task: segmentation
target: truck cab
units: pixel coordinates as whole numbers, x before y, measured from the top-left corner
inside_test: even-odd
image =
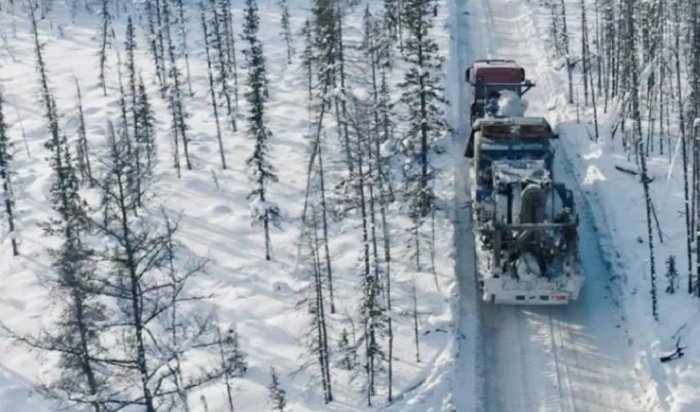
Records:
[[[477,118],[485,117],[485,106],[489,100],[493,98],[498,99],[502,90],[508,90],[514,92],[520,97],[535,85],[525,77],[525,70],[513,60],[492,59],[490,60],[479,60],[466,70],[465,77],[466,82],[473,87],[473,91],[471,109],[471,115],[472,121]]]

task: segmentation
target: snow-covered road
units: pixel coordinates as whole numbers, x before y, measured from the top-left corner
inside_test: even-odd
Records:
[[[580,250],[586,282],[579,300],[567,307],[510,307],[475,303],[472,257],[473,241],[467,208],[466,161],[457,154],[456,181],[456,197],[457,209],[455,242],[461,297],[461,328],[468,328],[476,310],[479,314],[480,342],[460,341],[458,370],[466,371],[475,361],[478,378],[477,397],[471,397],[461,387],[454,388],[458,410],[513,411],[642,411],[633,359],[626,337],[624,319],[610,289],[610,271],[602,256],[592,219],[568,163],[560,157],[556,160],[555,177],[575,190],[580,220]],[[559,121],[557,109],[547,111],[547,103],[554,85],[544,54],[543,33],[537,33],[530,11],[537,5],[529,0],[455,0],[454,48],[460,48],[458,55],[453,55],[452,64],[466,68],[472,60],[483,58],[506,58],[515,60],[525,67],[530,77],[538,86],[527,95],[529,105],[528,114],[545,116],[553,123]],[[460,83],[456,107],[462,114],[458,136],[460,142],[464,141],[467,129],[468,91],[464,84]],[[476,360],[471,355],[476,347]]]

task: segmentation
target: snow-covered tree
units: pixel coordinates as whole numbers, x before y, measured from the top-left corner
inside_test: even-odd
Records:
[[[234,64],[235,54],[233,47],[233,37],[230,33],[228,16],[230,15],[228,7],[228,0],[222,0],[226,5],[216,0],[210,0],[209,7],[211,11],[211,17],[207,20],[208,32],[210,35],[209,43],[215,55],[212,61],[213,68],[216,74],[215,81],[218,86],[218,97],[223,100],[225,105],[226,115],[233,131],[237,131],[237,124],[236,120],[238,95],[237,88],[237,77],[233,77],[237,71],[235,67],[230,67]],[[233,86],[231,85],[232,77],[234,82]]]
[[[665,291],[670,294],[674,294],[678,286],[678,280],[679,276],[676,265],[676,260],[674,255],[669,255],[666,261],[666,277],[668,281],[668,285]]]
[[[57,275],[55,281],[55,292],[66,305],[61,308],[62,314],[59,320],[57,331],[48,331],[38,337],[18,337],[21,341],[41,350],[60,353],[61,374],[57,379],[42,388],[44,393],[73,405],[79,404],[88,405],[96,412],[101,410],[102,406],[95,398],[104,389],[105,375],[98,372],[95,359],[101,351],[98,338],[100,328],[99,324],[103,319],[102,305],[95,300],[92,251],[86,247],[83,239],[89,227],[85,206],[79,192],[79,183],[66,137],[61,133],[56,102],[50,90],[41,46],[38,39],[37,21],[34,7],[30,7],[30,15],[41,94],[41,101],[44,106],[49,136],[45,146],[51,153],[49,160],[54,177],[50,192],[50,201],[55,214],[44,224],[45,234],[61,238],[61,247],[52,251],[53,267]]]
[[[167,0],[163,2],[162,12],[165,29],[165,37],[167,45],[167,52],[170,62],[170,66],[168,75],[172,83],[170,87],[169,103],[171,112],[174,149],[174,165],[180,178],[180,172],[179,145],[181,142],[187,170],[192,170],[192,164],[189,151],[189,138],[187,134],[188,127],[186,121],[188,116],[185,106],[182,79],[182,75],[178,66],[178,56],[176,52],[176,45],[171,32],[171,24],[173,21],[170,9]]]
[[[262,46],[258,37],[259,19],[256,0],[246,0],[245,18],[243,38],[247,43],[248,47],[244,51],[248,73],[246,82],[248,88],[245,94],[249,109],[247,133],[254,141],[254,151],[247,161],[251,183],[253,187],[248,196],[251,203],[254,222],[263,226],[265,242],[265,260],[271,260],[272,254],[271,250],[270,227],[279,223],[279,208],[268,199],[268,187],[270,183],[278,180],[274,168],[269,160],[269,140],[272,134],[267,125],[266,106],[268,99],[268,83]]]
[[[286,402],[285,398],[286,392],[281,386],[277,373],[274,367],[270,367],[270,382],[268,386],[269,394],[269,399],[273,406],[273,410],[283,412],[286,406]]]
[[[152,175],[155,164],[157,150],[155,140],[155,118],[143,80],[139,75],[134,112],[135,121],[134,140],[136,154],[138,173],[140,177],[141,184],[144,184],[144,180]]]
[[[189,370],[186,376],[181,370],[178,363],[192,351],[215,346],[216,340],[214,330],[209,328],[206,318],[192,315],[184,316],[181,312],[194,301],[202,299],[190,293],[187,286],[189,281],[201,273],[203,265],[198,263],[174,265],[183,254],[183,247],[174,241],[177,225],[166,217],[163,225],[156,219],[145,218],[149,209],[143,209],[136,215],[138,195],[129,189],[130,174],[136,173],[131,164],[124,133],[116,134],[110,122],[107,146],[108,151],[103,158],[103,174],[96,184],[103,197],[100,206],[102,219],[91,221],[97,233],[105,239],[102,257],[106,273],[101,278],[102,294],[114,300],[117,313],[113,314],[110,330],[116,341],[113,350],[120,354],[104,360],[111,374],[121,378],[113,387],[114,393],[109,398],[109,402],[120,406],[139,405],[149,412],[159,410],[161,405],[186,405],[187,391],[217,379],[223,374],[223,370]],[[164,381],[173,382],[167,386]]]
[[[78,125],[77,130],[78,138],[76,144],[77,148],[76,152],[77,156],[77,167],[81,178],[81,182],[91,184],[93,178],[90,157],[90,151],[87,136],[87,130],[85,122],[80,85],[77,78],[75,79],[76,85],[77,106],[78,114]]]
[[[13,193],[11,161],[12,161],[12,145],[9,137],[7,125],[5,122],[3,111],[3,97],[0,93],[0,178],[2,181],[5,215],[6,215],[9,234],[12,246],[12,250],[13,256],[19,256],[19,251],[17,241],[17,236],[15,224],[15,201]]]
[[[203,3],[200,2],[200,14],[204,40],[205,52],[207,64],[207,70],[209,85],[209,89],[216,130],[216,135],[219,147],[219,152],[223,170],[227,168],[226,158],[224,148],[220,124],[215,84],[212,66],[212,59],[210,51],[208,27]]]
[[[101,0],[101,15],[100,40],[99,63],[99,84],[103,91],[104,96],[107,96],[106,79],[107,49],[111,47],[112,25],[112,17],[110,9],[110,2],[107,0]]]
[[[292,44],[293,39],[292,35],[290,17],[289,9],[288,5],[287,0],[278,0],[278,5],[280,9],[281,17],[281,21],[280,21],[282,30],[281,35],[286,45],[287,61],[288,65],[292,63],[292,58],[294,51]]]
[[[247,372],[248,366],[246,358],[247,356],[240,346],[236,330],[232,327],[227,329],[226,334],[222,334],[220,326],[216,326],[217,340],[217,346],[219,354],[220,367],[222,371],[227,392],[227,399],[230,412],[234,412],[232,380],[235,378],[242,377]]]
[[[433,15],[432,9],[434,2],[427,0],[406,0],[404,6],[402,18],[406,32],[404,50],[404,58],[408,66],[403,81],[399,86],[402,90],[401,99],[406,115],[406,127],[400,142],[400,148],[404,156],[404,195],[409,205],[409,214],[413,222],[412,234],[415,247],[414,252],[418,268],[420,265],[421,228],[423,219],[434,210],[434,194],[432,190],[432,181],[435,173],[430,163],[430,155],[433,151],[433,145],[437,139],[445,135],[449,130],[444,109],[447,104],[440,78],[442,59],[439,55],[438,45],[432,37]]]
[[[307,297],[305,302],[311,315],[310,324],[310,329],[307,336],[310,352],[312,359],[306,366],[310,366],[318,361],[318,377],[322,385],[324,402],[328,403],[334,401],[331,375],[330,348],[328,330],[328,319],[326,313],[326,302],[324,290],[324,275],[320,257],[319,218],[320,213],[313,204],[308,209],[305,216],[302,240],[304,246],[305,268],[309,273],[311,280],[306,291]]]

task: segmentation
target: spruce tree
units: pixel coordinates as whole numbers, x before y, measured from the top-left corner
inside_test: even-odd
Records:
[[[281,35],[284,41],[286,46],[287,58],[287,63],[290,64],[292,63],[292,57],[294,52],[292,44],[293,39],[292,35],[289,9],[288,5],[287,0],[278,0],[278,6],[280,7],[281,19],[281,24],[282,30]]]
[[[354,150],[353,157],[356,161],[354,185],[357,191],[357,198],[362,223],[361,227],[362,243],[359,272],[361,277],[360,286],[359,319],[363,327],[362,340],[364,344],[364,369],[366,376],[365,388],[368,407],[372,405],[372,397],[376,394],[377,375],[382,369],[382,361],[386,358],[380,340],[386,333],[384,294],[383,274],[379,264],[375,209],[375,173],[371,151],[372,147],[371,141],[372,129],[371,114],[373,107],[369,102],[356,99],[351,100],[350,119]]]
[[[220,124],[214,77],[213,78],[212,61],[209,43],[209,36],[206,16],[203,3],[200,2],[201,21],[203,33],[206,59],[207,63],[207,70],[209,85],[209,89],[216,130],[216,135],[218,143],[221,162],[223,170],[227,168],[226,160],[222,136]]]
[[[217,338],[217,346],[219,354],[220,367],[223,372],[224,381],[227,391],[227,398],[230,412],[234,412],[233,397],[232,380],[237,377],[242,377],[247,371],[248,365],[246,359],[246,354],[241,349],[238,341],[238,337],[234,328],[229,328],[224,336],[222,336],[221,329],[218,325],[216,328]]]
[[[11,145],[9,138],[7,126],[4,119],[3,108],[3,97],[0,93],[0,179],[2,179],[3,192],[4,202],[10,240],[11,240],[13,256],[18,256],[19,252],[17,242],[17,236],[15,224],[15,217],[14,210],[15,202],[13,194],[11,177],[12,175],[12,170],[10,165],[12,160]]]
[[[274,168],[269,161],[269,140],[271,133],[267,126],[266,111],[266,105],[268,98],[268,83],[262,46],[258,37],[259,19],[256,0],[246,0],[244,31],[243,38],[248,44],[248,48],[244,52],[248,70],[247,83],[248,89],[245,94],[249,107],[247,134],[254,140],[254,151],[247,161],[250,178],[253,188],[247,198],[252,201],[252,210],[254,222],[263,226],[265,243],[265,260],[271,260],[270,226],[279,223],[279,210],[277,206],[270,202],[267,195],[269,183],[278,181]]]
[[[176,45],[172,36],[170,27],[172,21],[170,9],[167,0],[163,2],[162,14],[165,27],[165,34],[170,64],[169,76],[172,82],[170,89],[169,101],[172,119],[173,138],[175,151],[174,156],[174,162],[179,178],[180,176],[179,143],[181,142],[185,159],[185,163],[188,170],[192,170],[192,164],[189,152],[189,139],[187,133],[188,127],[186,122],[187,114],[185,107],[183,88],[181,77],[181,73],[177,63]]]
[[[112,17],[110,10],[110,2],[107,0],[102,0],[101,3],[101,19],[102,17],[100,38],[101,40],[99,56],[99,84],[103,91],[103,95],[107,97],[106,80],[107,50],[111,45]]]
[[[341,355],[340,366],[344,370],[351,371],[355,369],[354,356],[355,349],[350,342],[348,333],[347,329],[343,328],[340,337],[338,341],[338,351]]]
[[[236,47],[232,7],[231,0],[218,0],[218,7],[220,11],[219,15],[223,29],[223,33],[225,44],[227,66],[229,74],[233,81],[234,104],[237,112],[239,103],[238,84],[238,77],[237,62]]]
[[[240,345],[238,333],[234,327],[229,327],[222,336],[220,327],[218,331],[217,343],[222,365],[222,369],[226,372],[225,376],[232,378],[245,376],[248,370],[247,354],[243,350]]]
[[[180,56],[184,57],[186,72],[186,80],[188,87],[189,95],[193,97],[194,93],[192,87],[189,56],[189,52],[187,34],[188,36],[187,27],[187,23],[188,23],[185,12],[184,0],[177,0],[176,2],[178,14],[178,35],[179,39],[178,50]]]
[[[301,55],[301,63],[306,74],[307,87],[308,93],[309,106],[310,108],[313,100],[314,74],[314,68],[315,58],[314,47],[315,41],[313,37],[314,33],[312,29],[310,21],[307,19],[304,24],[301,33],[304,39],[304,49]]]
[[[49,137],[44,146],[52,152],[49,161],[55,177],[50,190],[50,200],[56,215],[43,225],[47,235],[60,236],[63,240],[63,244],[54,261],[54,265],[59,273],[58,282],[60,292],[71,297],[66,312],[77,316],[68,321],[70,325],[74,325],[85,333],[80,335],[78,342],[69,342],[79,347],[74,351],[66,351],[66,356],[74,355],[73,362],[66,359],[66,364],[82,370],[89,395],[95,395],[99,390],[93,373],[89,371],[93,368],[91,356],[89,352],[90,345],[89,338],[95,336],[93,325],[81,315],[89,297],[86,286],[89,262],[89,250],[85,249],[81,239],[88,228],[85,208],[79,193],[78,182],[66,138],[60,131],[58,112],[55,100],[49,89],[49,82],[38,36],[38,30],[34,4],[30,6],[30,20],[34,44],[37,69],[39,76],[41,102],[44,106]],[[51,351],[54,346],[49,343],[44,346]],[[60,340],[49,336],[44,341]],[[62,330],[61,333],[71,334],[71,331]]]
[[[448,126],[443,108],[447,103],[444,97],[444,90],[440,81],[440,71],[442,60],[438,54],[438,47],[430,31],[433,25],[432,0],[407,0],[402,18],[406,28],[406,39],[404,49],[404,58],[408,66],[403,81],[399,86],[403,91],[400,99],[404,106],[407,114],[405,131],[400,142],[401,151],[405,157],[404,166],[405,185],[404,193],[409,209],[409,215],[413,221],[412,233],[415,247],[416,265],[420,269],[420,244],[421,240],[420,229],[424,218],[434,210],[434,195],[432,188],[433,170],[429,161],[434,142],[448,132]]]
[[[676,260],[674,255],[669,255],[666,261],[666,277],[668,281],[668,285],[665,291],[670,294],[674,294],[678,286],[678,280],[679,276],[676,265]]]
[[[137,91],[137,96],[135,106],[135,133],[134,140],[140,154],[138,159],[142,164],[139,171],[145,176],[149,176],[153,173],[153,169],[155,165],[157,150],[155,140],[155,118],[143,80],[140,75]]]
[[[137,77],[135,59],[135,52],[137,48],[133,23],[130,15],[127,20],[127,22],[125,45],[126,57],[126,73],[128,82],[127,86],[132,118],[132,134],[135,140],[137,125],[137,117],[136,113],[137,99]]]
[[[330,363],[330,349],[328,333],[328,323],[326,315],[326,304],[324,294],[324,278],[320,255],[319,222],[319,212],[314,205],[310,205],[304,220],[304,229],[301,241],[306,248],[304,252],[306,268],[312,279],[307,289],[308,298],[307,299],[308,309],[311,316],[309,336],[309,347],[313,358],[318,361],[318,371],[323,390],[324,400],[326,404],[333,401],[333,396]]]
[[[273,405],[273,409],[280,412],[284,412],[286,404],[285,396],[286,392],[281,386],[277,373],[274,367],[270,367],[270,384],[268,385],[269,395],[270,400]]]
[[[158,37],[156,33],[156,28],[158,24],[156,20],[156,12],[153,10],[160,6],[157,6],[151,1],[144,2],[146,9],[146,15],[148,31],[148,40],[149,46],[154,63],[156,77],[161,90],[165,90],[165,68],[163,67],[164,63],[161,58],[162,55],[159,48]]]
[[[184,252],[184,246],[173,241],[178,227],[165,215],[164,224],[155,219],[141,219],[141,215],[148,215],[149,208],[143,209],[136,215],[138,197],[144,198],[145,193],[137,194],[128,187],[135,169],[130,163],[124,133],[116,133],[109,122],[108,151],[104,157],[104,172],[95,184],[102,194],[100,208],[102,221],[91,220],[96,232],[105,239],[102,257],[106,273],[101,280],[104,294],[114,299],[116,312],[111,323],[111,331],[117,338],[116,344],[119,355],[104,359],[111,374],[122,378],[115,394],[110,397],[110,402],[118,402],[121,407],[139,405],[148,412],[155,412],[164,404],[186,405],[187,391],[221,377],[224,371],[219,368],[212,370],[189,370],[186,377],[179,368],[179,360],[186,358],[191,351],[200,348],[213,348],[216,343],[215,334],[208,326],[207,317],[181,316],[182,311],[193,310],[192,302],[203,299],[188,291],[188,282],[201,273],[204,264],[176,264]],[[175,389],[161,383],[165,379],[172,381]]]
[[[231,77],[233,73],[236,73],[235,69],[230,67],[233,62],[234,53],[229,45],[234,40],[229,41],[228,31],[227,8],[220,10],[217,4],[217,0],[210,0],[210,7],[212,12],[212,16],[208,23],[208,27],[210,27],[211,39],[210,43],[212,48],[215,52],[215,58],[212,63],[216,73],[216,82],[219,87],[219,96],[224,100],[227,117],[233,131],[237,131],[236,113],[237,109],[234,99],[237,103],[237,84],[234,82],[234,90],[231,90]],[[231,95],[235,93],[235,97]]]
[[[35,9],[30,6],[30,19],[35,49],[36,62],[41,90],[41,101],[44,106],[49,136],[45,146],[51,153],[49,160],[54,177],[50,192],[50,201],[55,214],[43,225],[46,235],[59,237],[62,241],[60,247],[52,252],[52,265],[57,275],[55,279],[56,293],[65,305],[61,308],[62,314],[58,322],[58,330],[45,333],[35,338],[18,338],[34,348],[59,353],[61,370],[59,377],[41,388],[45,394],[74,406],[78,404],[88,405],[96,412],[103,410],[103,405],[97,399],[106,386],[107,375],[102,374],[96,360],[103,349],[99,344],[100,324],[104,318],[102,305],[95,299],[96,290],[94,274],[93,252],[85,246],[84,238],[89,228],[87,213],[79,192],[79,183],[65,135],[61,133],[56,102],[49,88],[49,82],[39,41]]]
[[[87,137],[87,132],[84,115],[80,85],[77,78],[75,80],[76,86],[78,117],[78,139],[76,143],[77,147],[77,155],[78,169],[82,182],[87,182],[91,184],[93,178],[90,157],[90,152]]]

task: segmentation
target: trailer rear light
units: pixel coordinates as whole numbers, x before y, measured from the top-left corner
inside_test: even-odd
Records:
[[[540,300],[547,301],[549,300],[549,296],[547,295],[541,295],[540,298]]]
[[[523,295],[517,295],[516,298],[517,301],[523,301],[525,300],[525,296]]]
[[[555,298],[555,300],[560,301],[566,300],[567,298],[567,296],[565,295],[556,295]]]

